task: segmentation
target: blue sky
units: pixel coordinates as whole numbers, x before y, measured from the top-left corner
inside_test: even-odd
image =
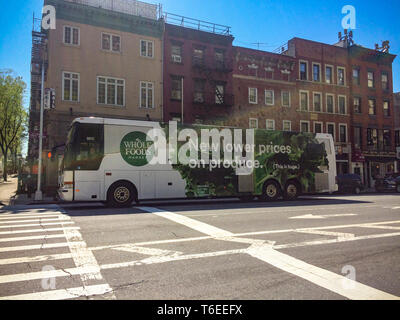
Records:
[[[383,40],[390,40],[391,47],[390,52],[394,54],[400,54],[400,20],[398,14],[400,10],[400,0],[384,0],[380,1],[364,0],[306,0],[302,1],[294,0],[203,0],[199,1],[191,0],[161,0],[147,2],[162,3],[164,11],[225,25],[231,26],[235,40],[234,45],[258,48],[252,43],[261,42],[260,49],[271,51],[295,36],[321,42],[332,44],[337,41],[337,33],[342,30],[341,23],[343,16],[341,10],[344,5],[353,5],[356,9],[357,23],[354,38],[356,43],[372,49],[375,43],[379,43]],[[16,74],[22,76],[29,86],[30,76],[30,60],[32,17],[34,12],[39,17],[43,0],[16,0],[12,1],[0,0],[2,8],[0,15],[3,30],[0,40],[0,69],[13,69]],[[393,70],[394,80],[394,92],[400,91],[400,56],[395,61]],[[25,104],[29,105],[29,90],[27,90]]]

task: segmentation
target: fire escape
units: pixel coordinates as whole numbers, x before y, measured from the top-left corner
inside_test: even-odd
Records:
[[[29,134],[28,157],[31,158],[37,158],[38,148],[40,113],[41,90],[42,78],[42,68],[45,68],[45,80],[47,76],[47,70],[48,64],[46,51],[47,38],[47,34],[41,27],[41,19],[38,19],[33,16],[32,40],[31,63],[31,94],[29,116]]]

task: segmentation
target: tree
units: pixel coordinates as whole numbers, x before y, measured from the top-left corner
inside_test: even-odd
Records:
[[[0,146],[4,159],[4,168],[3,177],[6,182],[7,180],[7,158],[10,151],[14,151],[20,147],[15,144],[22,142],[27,122],[27,113],[23,106],[23,97],[26,87],[26,86],[21,77],[14,77],[11,71],[0,71]]]

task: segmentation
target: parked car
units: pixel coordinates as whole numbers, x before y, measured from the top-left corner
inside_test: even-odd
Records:
[[[363,184],[360,176],[356,174],[343,174],[337,176],[336,179],[340,193],[351,193],[358,194],[362,191],[365,190],[365,186]]]
[[[395,174],[390,174],[386,176],[383,178],[379,178],[375,180],[375,190],[378,192],[395,192],[400,193],[400,173],[393,173]]]

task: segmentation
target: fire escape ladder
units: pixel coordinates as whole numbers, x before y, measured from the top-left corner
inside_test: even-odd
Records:
[[[217,85],[217,83],[214,79],[213,75],[212,70],[208,69],[204,69],[207,80],[211,83],[214,88],[216,97],[217,97],[220,104],[223,104],[224,102],[224,98],[223,94],[219,89]]]

